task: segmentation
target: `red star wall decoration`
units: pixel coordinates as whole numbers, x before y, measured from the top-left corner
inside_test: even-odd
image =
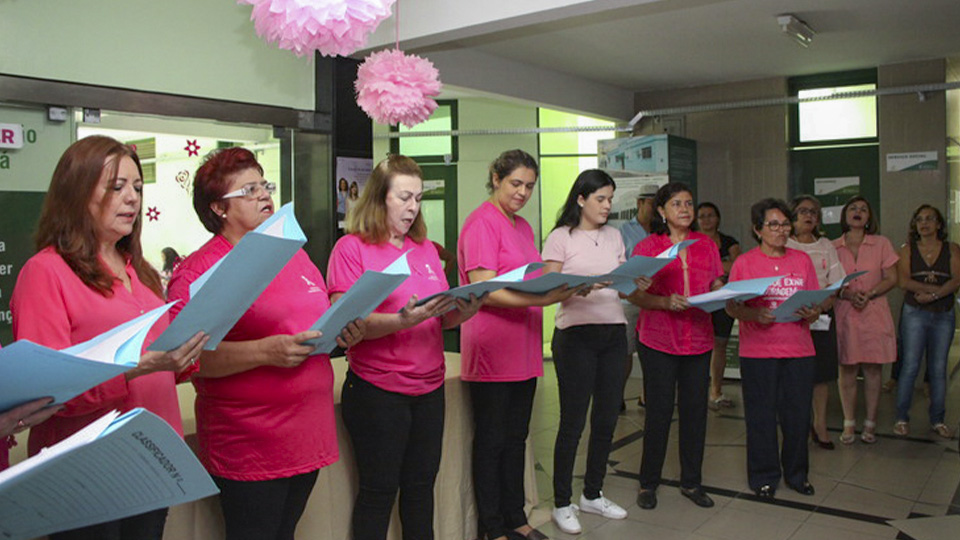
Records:
[[[198,144],[196,139],[192,140],[187,140],[187,144],[184,148],[187,152],[189,156],[198,156],[198,152],[201,146]]]
[[[150,207],[146,213],[147,217],[148,217],[149,221],[158,221],[159,216],[161,212],[155,207]]]

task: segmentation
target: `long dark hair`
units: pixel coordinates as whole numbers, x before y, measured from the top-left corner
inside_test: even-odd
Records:
[[[942,241],[946,240],[948,236],[944,219],[938,208],[928,204],[922,204],[914,211],[910,221],[910,229],[908,235],[910,242],[915,243],[920,239],[916,229],[917,219],[921,211],[928,209],[934,212],[938,221],[937,238]]]
[[[654,208],[664,208],[668,201],[674,197],[677,193],[686,192],[692,194],[691,190],[687,184],[680,182],[670,182],[659,188],[654,198]],[[669,228],[663,216],[657,212],[651,221],[650,230],[650,234],[669,234]]]
[[[112,287],[116,280],[99,258],[99,242],[96,225],[96,217],[92,214],[89,206],[103,174],[115,180],[118,174],[120,160],[130,157],[142,179],[142,168],[136,152],[129,146],[109,137],[95,135],[81,139],[70,145],[61,157],[55,169],[44,202],[36,234],[36,246],[38,250],[52,246],[85,285],[106,297],[113,296]],[[133,267],[140,281],[162,299],[162,287],[159,274],[143,257],[140,238],[142,226],[142,216],[136,215],[131,233],[117,241],[116,249]],[[102,204],[106,204],[115,195],[113,190],[108,190]]]
[[[578,200],[581,196],[585,199],[598,190],[607,186],[611,186],[616,190],[616,184],[610,175],[599,169],[590,169],[582,172],[578,175],[560,212],[554,229],[564,226],[569,226],[571,230],[580,225],[582,210]]]

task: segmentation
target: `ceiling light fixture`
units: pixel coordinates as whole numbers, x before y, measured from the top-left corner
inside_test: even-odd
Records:
[[[812,43],[813,38],[817,33],[803,21],[792,14],[777,15],[777,22],[780,26],[782,32],[794,39],[797,43],[806,48]]]

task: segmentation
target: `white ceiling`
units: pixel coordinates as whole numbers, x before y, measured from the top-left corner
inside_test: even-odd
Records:
[[[424,55],[481,54],[556,72],[633,92],[712,84],[777,76],[793,76],[878,66],[923,59],[960,56],[960,0],[664,0],[647,2],[623,2],[619,4],[637,4],[546,22],[526,20],[505,30],[491,24],[489,31],[469,32],[470,38],[454,33],[433,36],[418,48],[416,39],[405,50]],[[810,48],[803,48],[781,33],[774,17],[791,12],[818,32]]]

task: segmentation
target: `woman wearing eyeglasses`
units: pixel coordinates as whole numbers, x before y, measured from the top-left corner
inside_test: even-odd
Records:
[[[677,258],[652,277],[652,283],[646,291],[637,291],[628,299],[641,308],[637,329],[646,401],[646,420],[637,504],[641,509],[654,509],[657,504],[656,490],[661,482],[661,475],[676,398],[679,411],[679,447],[681,471],[680,492],[700,507],[711,507],[715,503],[701,488],[701,472],[705,439],[710,359],[714,344],[712,316],[702,310],[693,309],[686,298],[722,287],[724,271],[717,246],[707,235],[691,230],[695,215],[692,191],[683,183],[668,183],[659,189],[654,200],[656,214],[651,224],[651,234],[634,248],[633,255],[655,256],[685,239],[697,241],[680,252]]]
[[[897,285],[896,265],[899,257],[888,239],[877,234],[878,225],[867,199],[856,195],[845,204],[841,213],[842,236],[833,242],[846,274],[863,271],[868,273],[853,280],[841,290],[836,304],[838,341],[840,364],[840,395],[844,418],[840,442],[851,445],[855,440],[858,370],[863,370],[866,413],[860,440],[868,444],[876,443],[876,422],[881,386],[882,365],[896,361],[896,336],[891,312],[885,295]]]
[[[899,282],[905,293],[903,309],[900,322],[903,339],[903,364],[898,381],[897,406],[897,419],[893,432],[904,437],[909,433],[909,414],[912,402],[914,383],[925,351],[930,384],[929,418],[931,430],[942,438],[952,438],[952,432],[944,422],[946,390],[947,358],[955,331],[954,301],[956,292],[960,284],[960,246],[947,240],[946,225],[939,210],[925,203],[916,209],[910,222],[909,241],[900,251],[898,266]]]
[[[786,246],[791,227],[790,211],[785,202],[777,199],[765,199],[751,206],[751,219],[754,234],[760,245],[739,257],[731,269],[730,281],[782,276],[761,296],[743,303],[729,301],[726,310],[740,321],[739,350],[744,413],[747,432],[747,469],[749,485],[760,498],[773,498],[782,477],[790,488],[803,495],[814,495],[814,489],[808,480],[808,452],[806,435],[810,425],[810,413],[815,367],[815,350],[808,325],[819,318],[820,306],[804,307],[793,314],[800,319],[793,322],[777,322],[772,312],[797,291],[819,289],[817,274],[809,255]],[[778,447],[778,423],[783,443]]]
[[[812,417],[811,438],[821,449],[832,450],[836,447],[831,440],[827,430],[826,416],[829,392],[829,385],[836,382],[838,375],[838,363],[836,319],[833,309],[835,297],[831,296],[821,304],[822,316],[810,327],[816,353],[816,365],[812,404]],[[846,275],[840,262],[836,250],[831,241],[820,235],[819,227],[821,222],[821,205],[817,199],[809,195],[800,195],[791,202],[794,218],[792,234],[787,243],[787,247],[805,252],[811,259],[817,272],[819,287],[823,288],[840,280]]]
[[[218,485],[228,540],[245,539],[293,540],[296,527],[320,470],[338,459],[333,397],[333,374],[328,355],[316,353],[303,342],[320,336],[318,331],[306,331],[331,305],[322,275],[303,250],[298,251],[213,351],[203,351],[193,383],[197,391],[196,412],[199,457]],[[275,185],[264,180],[262,168],[251,151],[236,146],[209,154],[195,174],[193,204],[200,221],[215,236],[177,266],[169,285],[168,300],[190,300],[189,284],[229,253],[241,239],[273,214]],[[364,324],[355,320],[336,339],[341,347],[350,347],[362,338]],[[178,314],[181,304],[171,310]]]

